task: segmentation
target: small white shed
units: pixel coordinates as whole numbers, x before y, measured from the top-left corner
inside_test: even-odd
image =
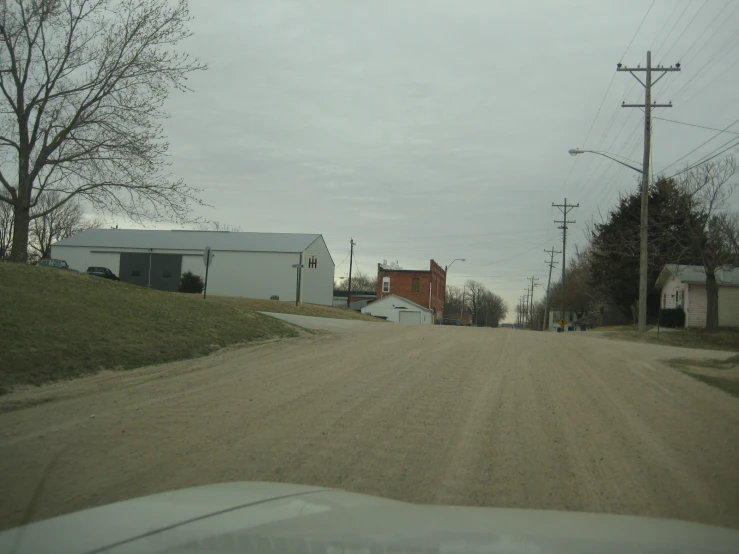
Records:
[[[686,313],[685,328],[705,328],[707,312],[706,270],[701,266],[695,266],[668,264],[663,267],[654,288],[661,293],[660,304],[662,309],[682,308]],[[739,327],[739,268],[721,268],[716,270],[716,282],[718,289],[718,326],[723,327]]]
[[[433,324],[433,311],[407,299],[391,294],[369,304],[361,309],[361,313],[379,317],[383,317],[390,321],[399,323],[420,324]]]

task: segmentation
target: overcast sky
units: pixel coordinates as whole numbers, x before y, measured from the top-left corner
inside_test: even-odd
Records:
[[[739,2],[729,0],[524,2],[401,0],[191,0],[193,36],[182,47],[209,64],[210,70],[190,77],[191,94],[173,93],[167,104],[171,117],[166,124],[175,174],[203,191],[203,199],[215,208],[203,210],[202,216],[241,227],[245,231],[323,233],[335,262],[337,278],[348,273],[349,238],[356,240],[356,268],[373,275],[380,260],[398,261],[403,268],[427,268],[431,257],[443,266],[460,257],[449,273],[449,283],[461,285],[466,279],[478,279],[513,305],[524,292],[527,276],[535,275],[547,286],[546,248],[561,250],[561,235],[553,220],[561,218],[551,203],[579,202],[580,208],[573,211],[568,252],[583,241],[584,222],[612,208],[619,192],[634,188],[636,173],[597,155],[568,156],[571,147],[606,151],[641,163],[643,132],[641,110],[620,108],[621,101],[643,102],[643,88],[627,73],[615,73],[616,62],[642,66],[651,47],[655,64],[682,63],[683,72],[670,74],[655,86],[653,100],[674,103],[674,108],[655,111],[654,116],[722,129],[739,118]],[[717,133],[655,119],[652,163],[659,172]],[[736,135],[722,134],[666,170],[668,174],[714,150]]]

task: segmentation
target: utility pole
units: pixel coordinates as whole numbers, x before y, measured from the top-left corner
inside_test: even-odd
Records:
[[[463,293],[461,307],[460,319],[463,326],[464,326],[464,309],[465,299],[466,285],[463,285]]]
[[[516,313],[516,328],[520,327],[520,323],[521,305],[521,301],[519,297]]]
[[[530,329],[534,331],[534,304],[533,299],[535,282],[540,279],[537,277],[534,276],[527,278],[531,282],[530,291],[531,298],[530,307]]]
[[[647,306],[648,254],[647,250],[648,236],[649,169],[651,145],[651,108],[671,108],[673,103],[663,104],[652,103],[651,96],[651,87],[669,72],[680,71],[680,62],[674,67],[665,68],[661,66],[653,68],[651,64],[651,51],[647,51],[647,68],[631,68],[624,66],[620,63],[617,64],[617,71],[628,71],[645,88],[645,98],[643,104],[627,104],[622,101],[622,107],[643,109],[645,114],[644,125],[644,148],[641,193],[640,235],[639,299],[638,314],[638,332],[646,332]],[[652,82],[652,72],[662,73],[659,77]],[[637,75],[640,71],[645,73],[645,81],[641,80]]]
[[[575,208],[579,208],[579,203],[575,205],[567,203],[567,199],[565,197],[563,205],[552,204],[553,207],[557,207],[563,214],[563,220],[561,221],[555,220],[555,223],[560,223],[562,224],[558,227],[563,230],[563,242],[562,261],[563,265],[562,270],[562,281],[561,285],[562,291],[561,308],[560,319],[564,319],[565,309],[565,282],[566,260],[566,245],[568,224],[573,224],[577,221],[569,221],[567,218],[568,213]]]
[[[522,329],[524,325],[524,318],[523,297],[519,297],[518,312],[518,327]]]
[[[547,263],[549,266],[549,274],[547,287],[546,292],[545,304],[544,317],[544,324],[541,330],[546,330],[548,326],[548,305],[550,290],[551,278],[553,266],[557,263],[553,261],[555,255],[562,252],[555,251],[553,247],[550,251],[546,250],[544,252],[550,254],[550,259]]]
[[[351,237],[350,242],[350,258],[349,275],[348,280],[347,303],[347,308],[350,308],[351,289],[352,273],[353,252],[353,248],[356,243],[355,243]]]

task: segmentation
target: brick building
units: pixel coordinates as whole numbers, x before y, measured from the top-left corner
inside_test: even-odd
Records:
[[[445,270],[432,259],[428,270],[407,270],[378,263],[377,286],[377,300],[391,294],[404,298],[430,309],[434,312],[434,318],[443,317],[445,282]]]

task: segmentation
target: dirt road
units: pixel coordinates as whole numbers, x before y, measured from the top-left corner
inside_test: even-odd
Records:
[[[110,373],[6,396],[0,406],[27,405],[0,415],[0,526],[18,525],[38,488],[30,519],[34,520],[163,490],[229,480],[266,480],[321,485],[416,502],[593,511],[669,517],[739,527],[739,400],[664,365],[657,360],[679,356],[706,356],[712,353],[605,340],[573,333],[566,336],[508,330],[366,324],[341,332],[224,351],[208,358],[122,373]]]

